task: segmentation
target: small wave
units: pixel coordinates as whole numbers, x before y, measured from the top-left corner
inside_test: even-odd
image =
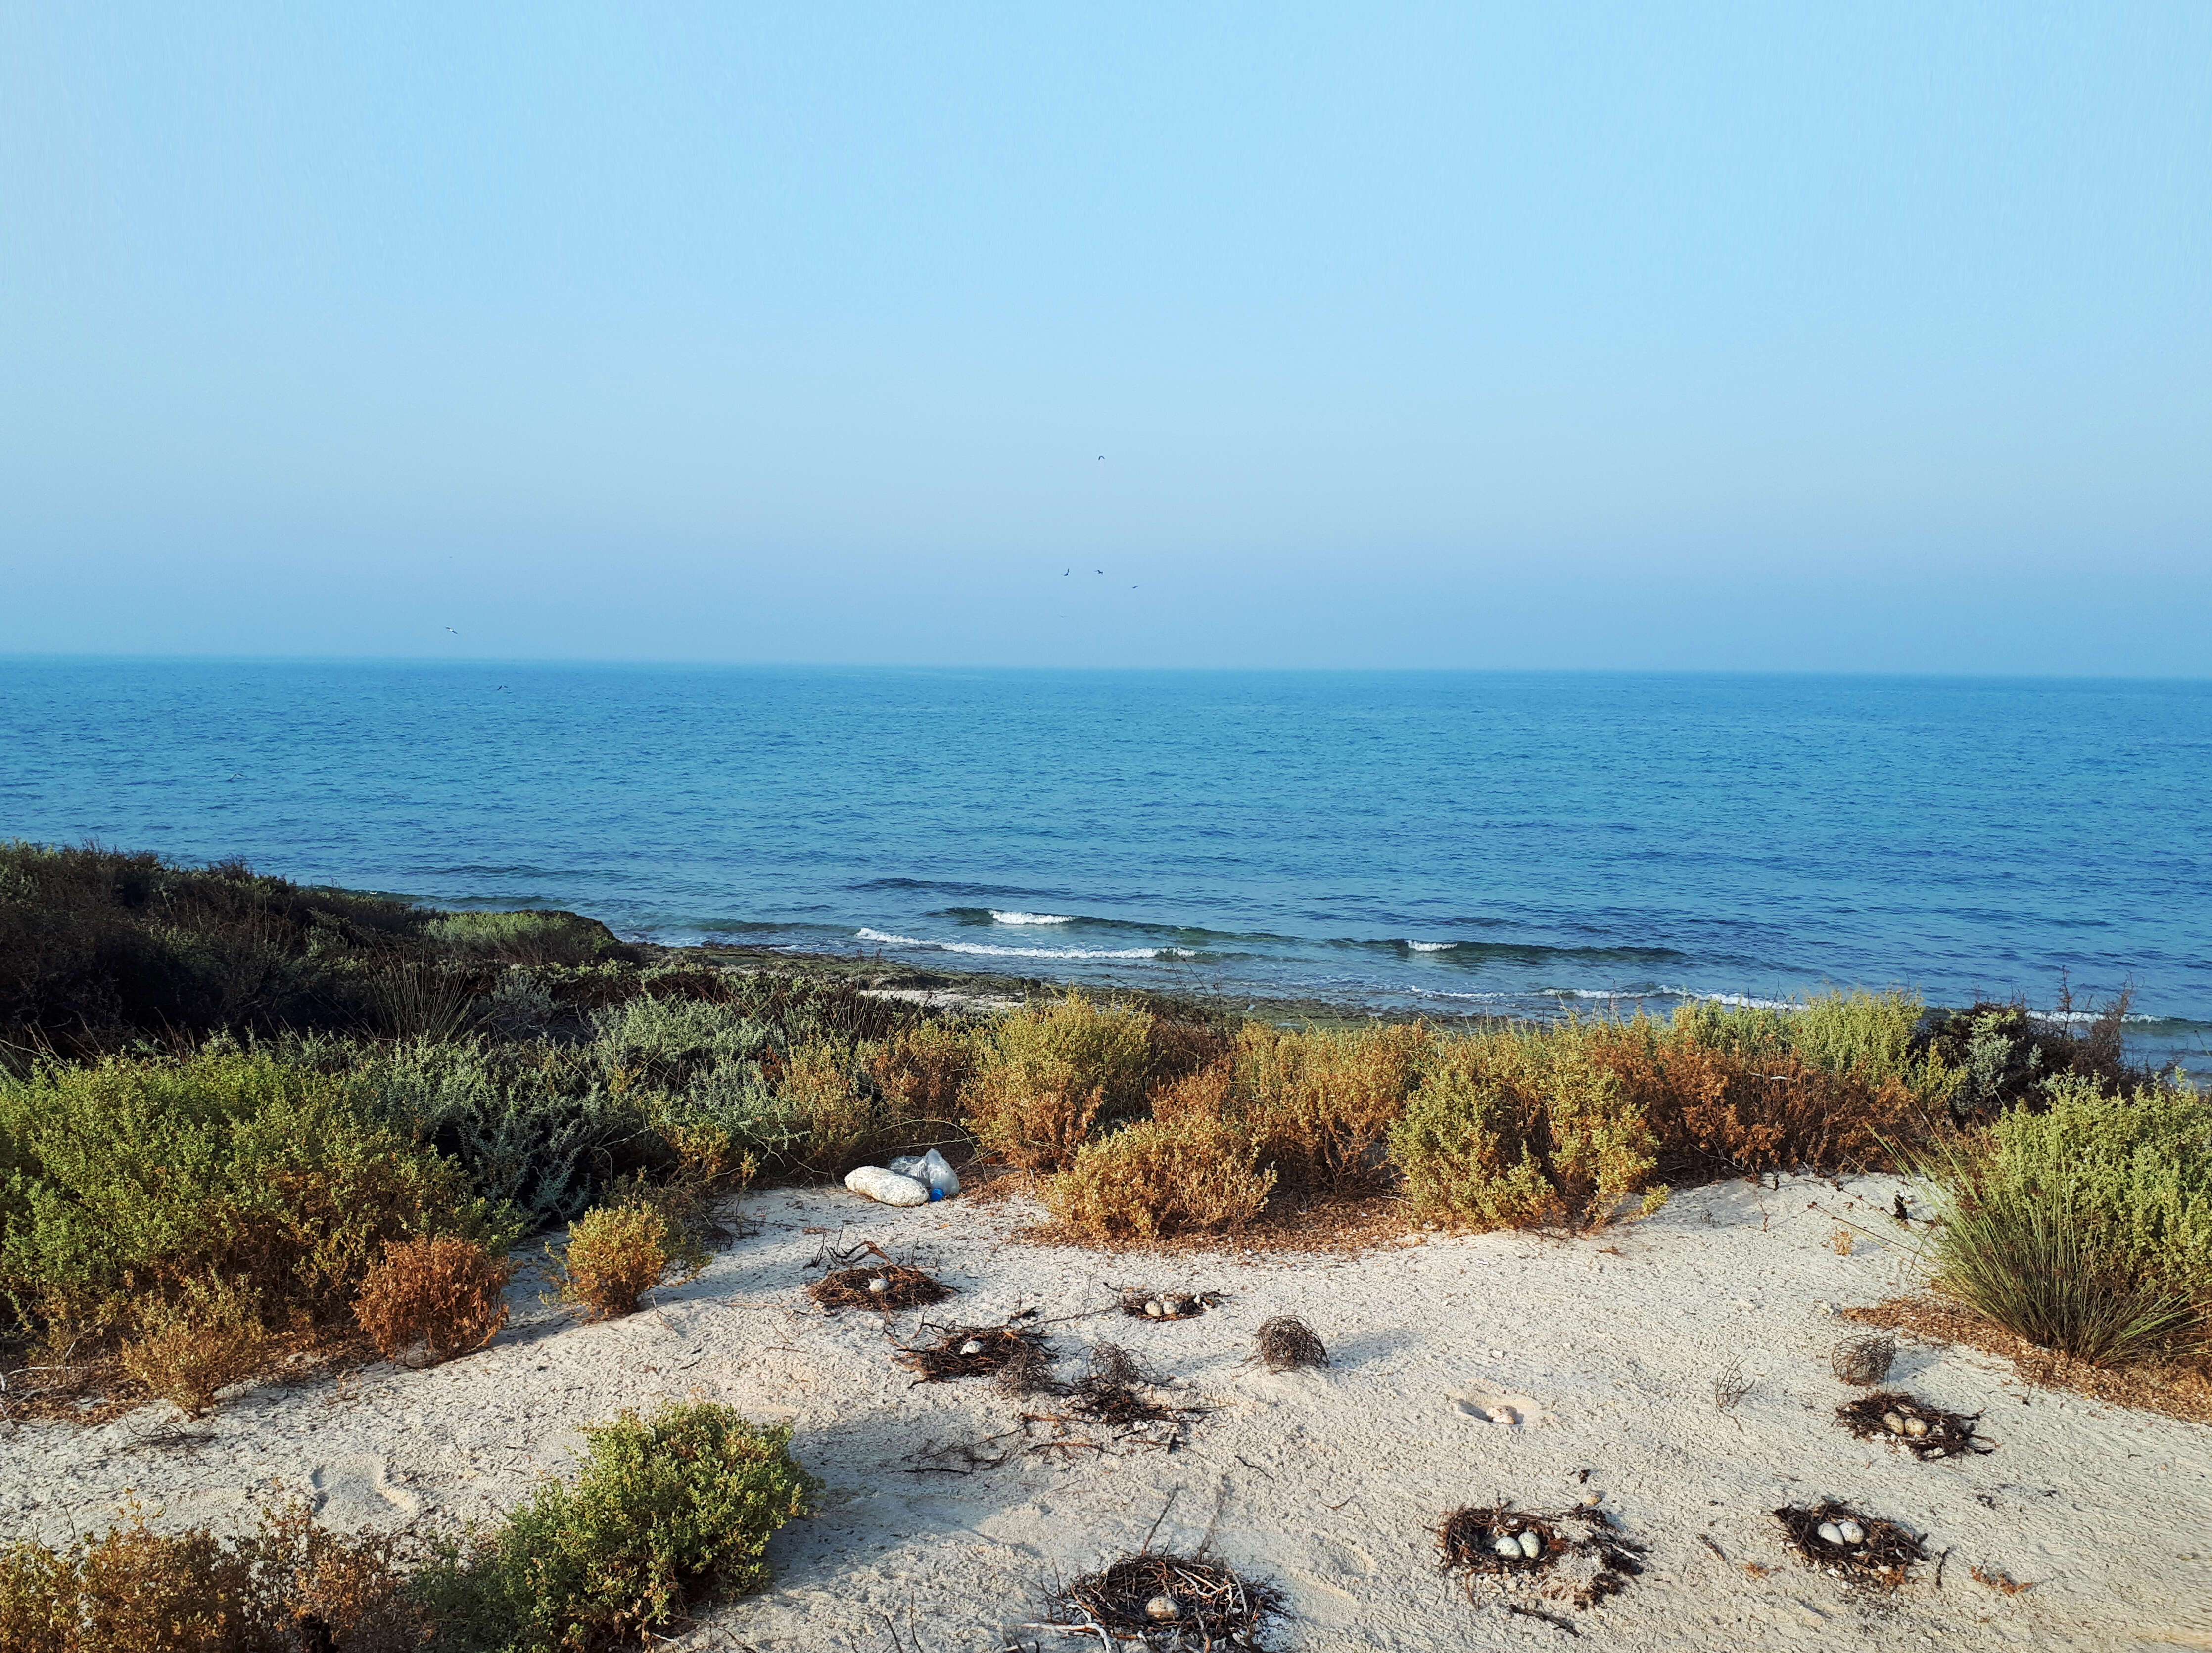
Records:
[[[1455,962],[1516,964],[1535,966],[1568,963],[1585,965],[1685,965],[1692,962],[1686,954],[1670,948],[1561,946],[1536,942],[1512,942],[1462,940],[1447,942],[1428,942],[1393,939],[1385,941],[1340,940],[1327,945],[1393,952],[1449,952]]]
[[[1058,915],[991,909],[990,913],[992,920],[1000,924],[1029,926],[1055,925],[1076,922],[1074,915]]]
[[[1168,947],[1120,949],[1022,948],[963,942],[939,942],[887,934],[864,928],[856,932],[856,939],[884,945],[908,947],[963,954],[1031,959],[1094,960],[1185,958],[1195,956],[1188,950]]]

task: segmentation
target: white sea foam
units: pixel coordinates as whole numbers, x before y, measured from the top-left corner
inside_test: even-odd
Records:
[[[1009,925],[1054,925],[1074,922],[1073,916],[1033,913],[1014,911],[990,910],[990,916],[995,923]]]
[[[1437,942],[1417,941],[1409,941],[1407,944],[1411,951],[1424,953],[1431,953],[1451,950],[1460,944],[1455,942]]]
[[[878,944],[915,948],[963,954],[1036,959],[1077,960],[1162,959],[1194,956],[1186,950],[1174,948],[1152,948],[1117,949],[1022,948],[953,942],[939,942],[887,934],[864,928],[856,932],[856,939]]]

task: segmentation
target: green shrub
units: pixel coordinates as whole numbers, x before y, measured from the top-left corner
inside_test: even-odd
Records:
[[[537,1228],[574,1220],[617,1178],[673,1160],[647,1116],[655,1098],[621,1096],[610,1089],[601,1063],[591,1050],[538,1042],[517,1044],[470,1038],[412,1040],[367,1055],[357,1069],[359,1086],[377,1118],[463,1166],[480,1196],[518,1207]]]
[[[658,1286],[693,1278],[706,1267],[708,1256],[698,1237],[662,1204],[648,1196],[638,1196],[589,1211],[572,1226],[568,1244],[560,1256],[560,1298],[584,1307],[592,1318],[613,1318],[635,1311],[646,1293]]]
[[[664,1085],[736,1064],[754,1064],[786,1042],[777,1024],[733,1004],[690,999],[642,996],[592,1012],[593,1052],[609,1074],[624,1074],[634,1085]]]
[[[499,1529],[418,1579],[419,1594],[440,1626],[438,1653],[587,1653],[642,1643],[678,1622],[689,1603],[707,1595],[741,1595],[767,1583],[766,1546],[786,1521],[807,1514],[818,1483],[790,1457],[788,1428],[759,1429],[726,1405],[696,1402],[672,1406],[642,1420],[633,1414],[586,1430],[586,1461],[574,1483],[545,1482]]]
[[[1595,1226],[1610,1220],[1624,1196],[1642,1192],[1647,1214],[1664,1200],[1667,1190],[1653,1184],[1656,1145],[1639,1109],[1615,1073],[1602,1063],[1597,1044],[1571,1028],[1442,1041],[1426,1064],[1418,1088],[1389,1135],[1392,1159],[1402,1170],[1414,1214],[1425,1220],[1477,1230],[1569,1220]]]
[[[1374,1185],[1382,1169],[1378,1153],[1389,1129],[1401,1116],[1432,1039],[1427,1027],[1415,1025],[1374,1024],[1351,1031],[1285,1030],[1249,1023],[1240,1032],[1231,1056],[1234,1080],[1226,1107],[1257,1143],[1260,1163],[1275,1171],[1284,1186],[1304,1192],[1352,1193]]]
[[[17,842],[0,843],[0,1041],[90,1054],[128,1044],[133,1036],[349,1026],[359,1016],[345,965],[412,947],[425,915],[397,899],[298,886],[253,874],[236,862],[191,869],[149,855]]]
[[[1042,1198],[1057,1221],[1078,1238],[1112,1242],[1122,1239],[1156,1240],[1186,1233],[1235,1232],[1260,1214],[1275,1183],[1274,1172],[1258,1169],[1250,1136],[1218,1118],[1199,1116],[1136,1122],[1081,1145],[1070,1168],[1046,1182]]]
[[[1007,1015],[983,1038],[974,1077],[962,1095],[968,1123],[984,1149],[1025,1169],[1052,1171],[1066,1168],[1097,1121],[1133,1114],[1143,1105],[1151,1047],[1151,1014],[1114,1004],[1099,1006],[1079,990]]]
[[[1532,1097],[1496,1072],[1486,1041],[1443,1040],[1401,1117],[1388,1133],[1391,1158],[1401,1171],[1413,1214],[1420,1220],[1474,1230],[1528,1226],[1555,1220],[1564,1213],[1560,1197],[1537,1152],[1542,1129],[1540,1110]]]
[[[2189,1090],[2145,1090],[2131,1097],[2102,1096],[2086,1081],[2053,1086],[2045,1111],[2010,1111],[1979,1135],[1914,1155],[1915,1167],[1939,1185],[1948,1208],[1929,1244],[1936,1290],[2028,1341],[2097,1365],[2118,1365],[2200,1339],[2212,1324],[2212,1100]]]
[[[2043,1111],[2012,1110],[1989,1129],[1989,1156],[1974,1181],[1986,1198],[2038,1189],[2071,1213],[2087,1245],[2130,1279],[2212,1301],[2212,1097],[2193,1090],[2147,1088],[2126,1097],[2100,1094],[2087,1082],[2069,1080],[2051,1087]]]
[[[502,1215],[471,1196],[459,1167],[361,1115],[348,1082],[258,1052],[215,1049],[178,1061],[109,1061],[0,1085],[0,1284],[21,1320],[85,1329],[125,1324],[143,1299],[172,1300],[193,1282],[217,1279],[240,1286],[269,1323],[320,1326],[349,1319],[353,1293],[388,1240],[449,1232],[503,1247],[510,1232]]]
[[[604,923],[562,909],[505,911],[456,911],[441,915],[426,923],[423,933],[437,947],[459,955],[489,958],[520,965],[584,965],[621,954],[623,946]]]

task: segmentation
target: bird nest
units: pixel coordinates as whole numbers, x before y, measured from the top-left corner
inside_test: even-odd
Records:
[[[1876,1583],[1893,1589],[1905,1582],[1913,1564],[1928,1559],[1921,1539],[1899,1523],[1864,1515],[1839,1502],[1826,1501],[1812,1507],[1786,1506],[1774,1511],[1792,1546],[1809,1565],[1854,1582]],[[1841,1533],[1839,1539],[1824,1536],[1819,1529],[1825,1525]]]
[[[1120,1308],[1127,1317],[1159,1320],[1179,1320],[1196,1317],[1223,1303],[1223,1294],[1217,1293],[1199,1293],[1156,1292],[1143,1287],[1120,1287]]]
[[[1884,1335],[1863,1335],[1846,1338],[1838,1342],[1831,1351],[1832,1371],[1839,1381],[1859,1387],[1869,1387],[1887,1379],[1896,1355],[1895,1339]]]
[[[1144,1371],[1127,1350],[1103,1341],[1092,1347],[1089,1371],[1072,1384],[1053,1380],[1041,1359],[1033,1363],[1018,1356],[1001,1369],[997,1381],[1003,1390],[1025,1396],[1045,1395],[1067,1399],[1065,1413],[1024,1412],[1024,1423],[1053,1425],[1065,1439],[1071,1426],[1102,1426],[1118,1432],[1114,1439],[1171,1450],[1183,1437],[1190,1421],[1204,1414],[1207,1408],[1160,1400],[1154,1393],[1171,1380]]]
[[[918,1373],[915,1384],[973,1377],[994,1377],[1013,1362],[1048,1359],[1047,1341],[1042,1334],[1024,1326],[1005,1324],[994,1327],[958,1326],[945,1329],[935,1344],[916,1348],[901,1347],[894,1357],[898,1363]]]
[[[1975,1426],[1983,1414],[1962,1414],[1936,1408],[1901,1392],[1884,1391],[1869,1395],[1837,1409],[1837,1420],[1857,1438],[1883,1438],[1904,1444],[1920,1460],[1961,1456],[1968,1452],[1985,1453],[1994,1449],[1977,1442]]]
[[[1256,1359],[1270,1371],[1326,1367],[1330,1360],[1324,1343],[1308,1324],[1292,1317],[1275,1317],[1261,1323],[1256,1334]]]
[[[879,1266],[848,1268],[833,1270],[808,1287],[809,1296],[827,1308],[857,1307],[884,1313],[934,1305],[957,1293],[957,1288],[938,1281],[917,1267],[887,1262]]]
[[[1510,1589],[1534,1579],[1541,1595],[1585,1608],[1625,1588],[1628,1578],[1640,1574],[1644,1546],[1614,1529],[1609,1517],[1595,1507],[1583,1506],[1550,1515],[1516,1510],[1501,1500],[1487,1507],[1465,1506],[1447,1515],[1436,1530],[1443,1571],[1463,1577],[1472,1601],[1478,1580]]]
[[[1078,1578],[1052,1596],[1048,1609],[1056,1622],[1025,1626],[1066,1635],[1095,1637],[1107,1647],[1136,1644],[1164,1653],[1213,1649],[1261,1650],[1267,1621],[1285,1611],[1281,1593],[1267,1583],[1247,1579],[1219,1564],[1147,1551],[1115,1562],[1102,1571]]]

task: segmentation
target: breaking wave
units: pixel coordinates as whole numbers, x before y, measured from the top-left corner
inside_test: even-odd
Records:
[[[884,946],[894,946],[963,954],[1045,960],[1122,960],[1195,957],[1189,950],[1170,947],[1114,949],[1091,949],[1073,948],[1024,948],[966,942],[941,942],[892,935],[866,928],[856,931],[856,939]]]

